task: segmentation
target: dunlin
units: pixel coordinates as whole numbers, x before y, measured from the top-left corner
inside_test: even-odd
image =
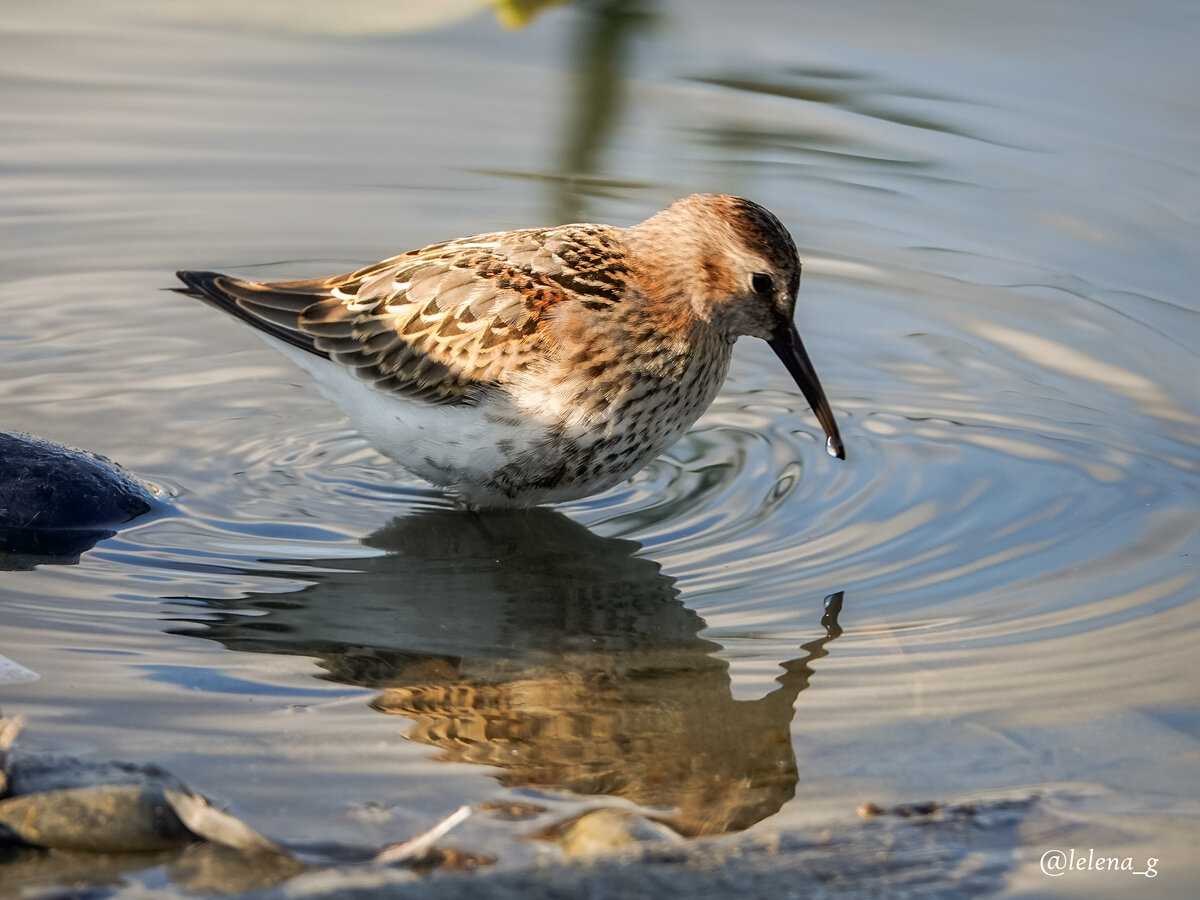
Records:
[[[574,499],[608,488],[636,472],[677,440],[710,404],[726,377],[734,341],[743,334],[766,340],[797,383],[827,435],[826,451],[844,459],[844,450],[831,409],[792,319],[801,269],[792,236],[772,213],[752,201],[724,195],[692,195],[632,227],[582,224],[478,235],[411,251],[348,274],[312,280],[258,283],[209,272],[179,272],[187,293],[243,320],[313,377],[320,391],[343,410],[363,436],[414,474],[451,491],[470,507],[528,506]]]

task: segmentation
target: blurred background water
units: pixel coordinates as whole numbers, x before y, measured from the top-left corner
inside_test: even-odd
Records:
[[[414,834],[460,804],[528,799],[561,818],[603,798],[655,807],[692,835],[848,816],[857,805],[1040,787],[1105,851],[1157,856],[1166,879],[1195,879],[1200,751],[1196,555],[1200,547],[1200,264],[1200,127],[1195,4],[1176,0],[1027,2],[582,2],[522,13],[516,3],[43,1],[0,5],[0,424],[110,455],[166,492],[170,512],[101,543],[73,565],[0,572],[0,653],[41,676],[0,686],[0,709],[29,717],[26,742],[47,749],[162,764],[275,838],[376,844]],[[429,242],[479,232],[575,220],[630,224],[692,191],[741,193],[768,206],[792,229],[806,266],[796,317],[841,425],[850,459],[829,460],[805,403],[765,345],[742,341],[728,386],[690,435],[627,485],[553,511],[472,519],[368,448],[290,365],[235,322],[165,289],[177,268],[220,269],[264,278],[332,274]],[[479,814],[456,831],[456,841],[515,864],[545,850],[515,837],[526,827]],[[1069,890],[1036,875],[1037,857],[1053,837],[1031,832],[1011,890]],[[128,890],[164,879],[153,871],[125,876]],[[1092,896],[1126,887],[1093,878]]]

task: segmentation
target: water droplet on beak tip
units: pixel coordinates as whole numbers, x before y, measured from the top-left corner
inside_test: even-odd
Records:
[[[831,457],[836,458],[840,458],[839,448],[836,446],[832,437],[827,437],[825,448],[827,454]]]

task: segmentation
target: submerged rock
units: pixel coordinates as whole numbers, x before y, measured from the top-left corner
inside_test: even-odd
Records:
[[[185,783],[171,773],[155,765],[146,765],[117,761],[93,761],[66,755],[33,753],[14,754],[9,768],[10,792],[15,795],[109,785],[152,787],[161,790],[188,791]],[[0,719],[0,723],[12,722],[16,720]]]
[[[157,766],[114,761],[94,762],[67,756],[10,752],[22,725],[21,720],[0,718],[0,798],[0,845],[15,843],[45,849],[98,853],[150,853],[203,840],[256,856],[289,854],[233,816],[212,807],[176,776]]]
[[[19,841],[37,847],[102,853],[148,852],[180,845],[198,839],[183,823],[161,790],[151,786],[103,785],[41,792],[13,797],[0,801],[0,838]]]
[[[567,858],[577,860],[594,857],[648,842],[660,842],[670,844],[682,843],[683,837],[666,825],[632,810],[616,807],[601,807],[584,813],[535,833],[531,837],[557,842]]]
[[[465,805],[416,838],[379,850],[331,845],[292,849],[273,842],[231,814],[218,809],[169,772],[157,766],[114,761],[96,762],[65,756],[10,751],[23,723],[18,719],[0,718],[0,886],[33,886],[69,882],[102,883],[120,873],[165,864],[177,883],[196,893],[229,894],[268,888],[302,873],[340,865],[379,869],[398,864],[410,871],[471,870],[494,863],[494,857],[434,844],[471,813]],[[98,861],[90,870],[87,859]],[[0,897],[10,896],[0,887]]]
[[[158,503],[150,489],[112,461],[89,452],[23,434],[0,432],[0,568],[26,568],[41,562],[76,562],[80,554],[102,539],[113,536],[120,527],[151,511]]]

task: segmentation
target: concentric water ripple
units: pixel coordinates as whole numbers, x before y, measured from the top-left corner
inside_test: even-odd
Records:
[[[1198,525],[1193,507],[1170,502],[1181,484],[1197,485],[1193,414],[1168,391],[1114,362],[1092,358],[1011,325],[1040,302],[1024,289],[971,286],[921,273],[817,262],[809,267],[835,276],[824,283],[810,277],[809,293],[848,294],[877,310],[880,322],[903,314],[915,320],[906,338],[875,357],[819,333],[810,337],[847,437],[849,460],[829,460],[805,404],[763,348],[743,348],[727,389],[691,434],[627,484],[564,509],[602,536],[634,539],[676,579],[686,601],[700,612],[769,624],[780,636],[812,630],[811,605],[830,592],[844,591],[848,614],[883,620],[923,653],[968,652],[970,648],[1064,641],[1141,619],[1157,636],[1179,629],[1172,612],[1193,599],[1190,575],[1162,578],[1145,588],[1146,571],[1194,544]],[[338,415],[286,376],[274,408],[237,412],[246,403],[236,377],[218,382],[209,402],[230,409],[220,430],[205,437],[225,473],[204,496],[180,487],[175,500],[180,517],[115,540],[104,553],[115,561],[128,553],[153,566],[295,572],[288,558],[353,558],[367,550],[357,541],[390,520],[453,507],[449,501],[374,452],[338,422]],[[1127,354],[1162,354],[1166,335],[1137,327]],[[995,308],[1005,323],[958,314],[967,293],[977,314]],[[896,304],[921,289],[920,316]],[[853,383],[873,384],[869,398],[847,389]],[[1123,642],[1129,661],[1140,652],[1136,643]],[[1062,670],[1080,663],[1056,652]],[[188,533],[183,556],[170,550]],[[1147,432],[1147,415],[1165,427]]]

